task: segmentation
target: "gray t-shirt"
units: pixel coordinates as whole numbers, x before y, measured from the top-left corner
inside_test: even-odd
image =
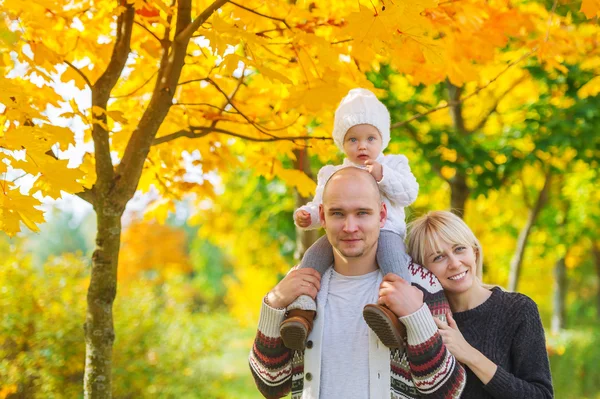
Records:
[[[329,286],[329,290],[325,306],[324,323],[320,393],[320,398],[325,399],[335,398],[356,399],[369,398],[369,346],[368,327],[362,315],[363,306],[370,303],[376,303],[378,296],[378,284],[379,270],[360,276],[345,276],[333,271]]]

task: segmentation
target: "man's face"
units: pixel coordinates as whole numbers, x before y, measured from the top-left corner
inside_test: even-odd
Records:
[[[345,258],[359,258],[375,251],[380,229],[385,223],[387,213],[385,205],[381,201],[377,186],[372,177],[365,171],[353,168],[348,168],[348,173],[337,172],[327,184],[320,210],[321,222],[326,231],[327,236],[334,249]]]

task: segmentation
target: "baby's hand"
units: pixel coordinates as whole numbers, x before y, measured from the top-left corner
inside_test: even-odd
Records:
[[[376,161],[368,160],[364,163],[366,167],[368,172],[375,178],[377,182],[380,182],[383,177],[383,174],[382,165]]]
[[[310,226],[311,222],[311,214],[303,210],[299,210],[301,211],[296,212],[295,219],[296,224],[300,227],[305,228]]]

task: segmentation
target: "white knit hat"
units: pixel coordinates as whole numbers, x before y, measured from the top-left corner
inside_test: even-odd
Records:
[[[348,130],[355,125],[364,124],[369,124],[377,128],[381,135],[382,141],[382,151],[386,148],[390,140],[390,114],[386,107],[371,91],[361,88],[350,89],[348,94],[343,98],[335,113],[333,132],[333,139],[338,148],[343,151],[344,138]]]

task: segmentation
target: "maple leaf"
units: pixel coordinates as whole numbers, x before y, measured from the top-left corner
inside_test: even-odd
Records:
[[[311,179],[303,172],[299,170],[293,169],[283,169],[278,171],[277,175],[283,180],[290,186],[295,187],[300,195],[304,197],[309,197],[315,193],[316,183]]]
[[[67,83],[71,81],[74,81],[75,86],[80,90],[86,89],[85,88],[87,84],[81,75],[71,67],[70,66],[66,68],[66,69],[61,76],[61,81],[65,83]]]
[[[28,195],[22,195],[17,188],[10,190],[4,190],[0,191],[0,231],[4,231],[11,237],[20,231],[20,222],[23,222],[27,227],[33,231],[39,231],[37,224],[44,223],[43,211],[36,208],[42,204],[38,200]],[[4,180],[0,180],[0,183],[4,188],[8,182]]]
[[[583,0],[581,6],[580,11],[584,13],[587,18],[590,19],[596,16],[600,16],[600,0]]]
[[[596,76],[589,81],[580,88],[577,93],[580,98],[586,98],[590,96],[594,96],[598,95],[599,92],[600,94],[600,76]]]

